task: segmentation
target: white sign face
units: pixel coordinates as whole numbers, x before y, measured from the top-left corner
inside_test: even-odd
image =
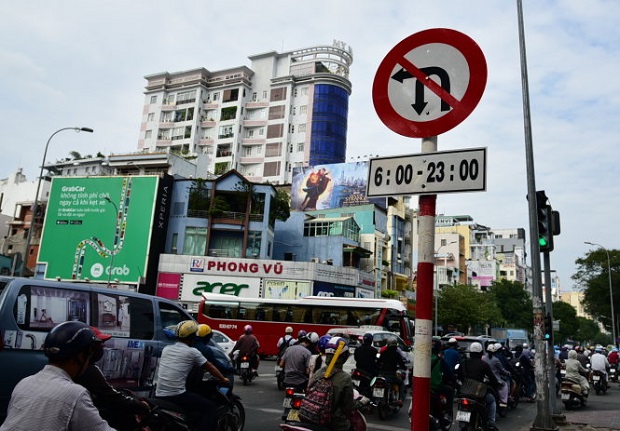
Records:
[[[370,159],[367,192],[368,197],[419,194],[429,194],[486,190],[486,147],[464,150],[439,152]]]

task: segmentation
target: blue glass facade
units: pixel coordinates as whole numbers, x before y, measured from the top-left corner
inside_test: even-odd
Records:
[[[314,98],[311,137],[311,143],[309,165],[313,166],[325,164],[346,162],[346,139],[349,95],[347,91],[334,85],[316,84],[314,91]]]

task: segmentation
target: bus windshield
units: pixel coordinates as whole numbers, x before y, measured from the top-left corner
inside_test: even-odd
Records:
[[[199,309],[198,318],[199,323],[206,323],[214,329],[220,330],[235,340],[242,336],[244,325],[251,324],[253,328],[253,333],[258,339],[261,345],[259,353],[263,356],[278,355],[277,342],[284,335],[286,326],[292,326],[294,330],[293,337],[301,329],[323,335],[332,327],[369,326],[380,327],[398,334],[407,343],[412,344],[413,338],[410,326],[410,320],[402,303],[395,300],[322,297],[306,297],[296,300],[282,300],[259,298],[240,298],[236,296],[204,293]]]

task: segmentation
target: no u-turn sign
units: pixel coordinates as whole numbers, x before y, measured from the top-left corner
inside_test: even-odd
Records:
[[[487,76],[487,67],[483,53],[476,43],[469,37],[457,31],[448,29],[430,29],[409,36],[394,47],[381,62],[373,84],[373,103],[380,118],[390,129],[404,136],[422,138],[441,134],[456,126],[471,113],[480,100],[486,84]]]

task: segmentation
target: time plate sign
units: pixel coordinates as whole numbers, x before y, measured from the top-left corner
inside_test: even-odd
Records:
[[[367,197],[418,194],[431,194],[457,192],[486,191],[486,148],[475,148],[465,150],[437,152],[370,159],[367,187]]]

